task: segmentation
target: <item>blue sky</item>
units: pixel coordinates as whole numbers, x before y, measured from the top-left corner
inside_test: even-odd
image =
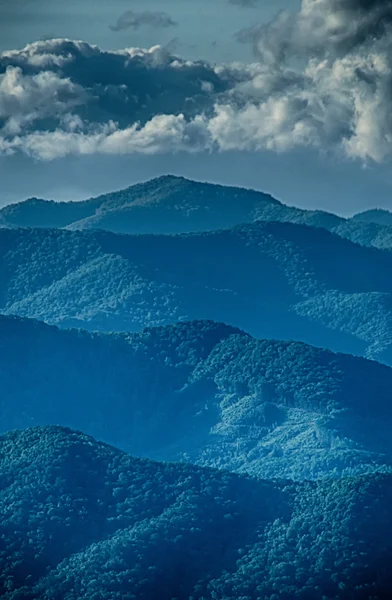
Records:
[[[359,0],[344,0],[344,11],[332,0],[295,0],[254,0],[254,6],[240,6],[241,0],[68,0],[0,0],[0,49],[2,53],[0,77],[0,163],[2,182],[1,204],[17,201],[33,195],[61,199],[79,199],[168,172],[204,180],[254,187],[269,192],[289,204],[312,208],[321,208],[345,215],[373,206],[392,208],[392,179],[390,172],[392,152],[392,125],[390,117],[392,57],[390,27],[391,1],[372,0],[364,13]],[[125,48],[150,48],[157,44],[167,50],[136,55]],[[60,39],[83,40],[84,45],[66,45]],[[123,15],[128,26],[111,29]],[[21,52],[26,45],[39,41],[31,50]],[[276,16],[284,9],[291,11],[289,15]],[[139,26],[129,26],[129,12],[133,22]],[[163,25],[168,19],[177,25]],[[56,45],[47,41],[58,37]]]
[[[85,40],[104,48],[122,48],[128,46],[138,46],[147,47],[157,44],[167,44],[174,38],[178,38],[178,50],[188,58],[196,59],[203,58],[214,61],[251,60],[252,56],[249,47],[233,43],[233,35],[239,30],[261,22],[267,22],[280,10],[300,3],[295,0],[259,0],[256,7],[243,9],[235,5],[228,4],[227,0],[70,0],[63,2],[56,0],[0,0],[0,21],[1,25],[0,50],[21,47],[30,42],[47,37],[65,37]],[[128,10],[138,11],[164,11],[171,15],[178,24],[176,28],[165,30],[142,28],[137,31],[112,32],[108,27],[122,14]]]

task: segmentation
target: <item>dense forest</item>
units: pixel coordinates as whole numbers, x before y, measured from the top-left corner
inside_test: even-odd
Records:
[[[140,233],[167,234],[214,231],[260,220],[266,221],[289,222],[326,229],[362,245],[388,249],[392,248],[392,219],[388,211],[376,210],[366,211],[348,219],[321,210],[307,210],[285,205],[268,194],[253,190],[191,181],[182,177],[164,176],[131,187],[80,202],[56,202],[33,198],[0,209],[0,227],[10,227],[67,228],[75,230],[102,230],[130,234]]]
[[[391,470],[392,446],[390,437],[392,369],[375,362],[322,350],[296,342],[257,340],[242,332],[225,325],[199,321],[152,329],[133,334],[95,334],[74,330],[61,330],[36,321],[10,317],[1,317],[0,372],[3,393],[0,405],[2,431],[34,425],[60,424],[76,428],[137,455],[162,460],[183,461],[266,477],[279,477],[296,479],[345,476]]]
[[[390,212],[372,209],[347,220],[332,214],[289,207],[261,192],[193,182],[169,176],[81,202],[51,202],[35,198],[0,209],[0,599],[18,600],[390,600],[392,596],[392,438],[392,220]]]
[[[227,472],[136,459],[80,433],[57,427],[46,427],[12,432],[0,437],[0,512],[2,516],[0,547],[0,595],[5,600],[75,600],[137,599],[142,600],[262,599],[275,600],[304,599],[387,600],[392,582],[390,568],[392,521],[390,509],[392,498],[392,475],[377,475],[316,483],[300,483],[264,481],[234,475]]]
[[[392,364],[391,273],[392,253],[359,246],[325,230],[288,223],[256,223],[218,232],[172,236],[138,236],[118,235],[107,232],[73,232],[57,229],[0,229],[0,308],[2,312],[35,318],[64,327],[82,327],[90,330],[113,331],[137,331],[145,327],[163,325],[189,319],[211,319],[239,327],[257,337],[304,341],[313,345],[372,358]]]

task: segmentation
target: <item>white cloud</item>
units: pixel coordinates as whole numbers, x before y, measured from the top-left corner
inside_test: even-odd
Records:
[[[303,0],[301,10],[296,14],[283,13],[268,25],[241,32],[238,39],[253,44],[257,60],[251,65],[211,65],[203,61],[191,62],[172,55],[169,49],[157,47],[147,50],[131,48],[115,52],[103,51],[86,43],[67,40],[50,40],[29,45],[24,50],[0,53],[0,153],[22,152],[40,159],[49,160],[69,154],[107,153],[112,154],[142,153],[146,154],[185,151],[268,150],[282,152],[299,147],[311,147],[320,151],[334,151],[348,157],[363,160],[385,161],[392,158],[392,69],[391,0]]]
[[[42,120],[53,115],[59,116],[63,114],[67,114],[76,107],[82,105],[85,100],[85,93],[82,87],[71,82],[70,78],[64,78],[51,71],[42,71],[35,74],[25,74],[21,68],[16,66],[8,66],[0,79],[0,116],[5,122],[1,134],[10,135],[22,132],[23,128],[29,125],[38,119]]]
[[[189,121],[182,115],[161,115],[155,117],[142,126],[137,124],[121,129],[112,121],[89,132],[75,131],[75,128],[59,129],[52,131],[36,131],[23,136],[15,136],[8,143],[0,144],[0,150],[8,154],[18,151],[22,151],[36,159],[51,160],[64,157],[71,154],[80,155],[103,154],[141,154],[174,153],[182,151],[195,152],[204,151],[212,148],[206,120],[199,116]],[[78,129],[81,123],[77,122]]]

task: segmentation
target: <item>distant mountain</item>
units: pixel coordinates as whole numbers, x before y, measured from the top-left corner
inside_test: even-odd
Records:
[[[290,222],[326,229],[362,245],[383,248],[392,248],[392,223],[386,218],[374,221],[357,215],[352,219],[345,219],[324,211],[305,210],[285,205],[267,194],[253,190],[191,181],[182,177],[164,176],[125,189],[80,202],[57,202],[33,199],[7,206],[0,210],[0,227],[12,227],[66,228],[74,230],[105,230],[117,233],[133,234],[139,233],[169,234],[213,231],[219,229],[227,229],[243,223],[251,223],[258,220],[267,221]],[[386,211],[368,211],[372,213],[391,214]]]
[[[14,228],[22,227],[29,228],[33,227],[44,228],[63,228],[77,220],[83,219],[93,214],[97,209],[97,205],[94,201],[76,202],[57,202],[44,200],[36,198],[31,198],[23,202],[8,205],[0,210],[0,226]]]
[[[357,222],[371,223],[381,225],[388,226],[392,226],[392,212],[382,209],[371,209],[354,215],[353,220]]]
[[[137,334],[90,334],[86,332],[62,330],[37,322],[11,317],[0,317],[0,380],[2,396],[0,407],[1,431],[38,425],[59,424],[82,430],[133,454],[161,460],[183,461],[271,478],[315,479],[328,476],[349,476],[377,471],[392,471],[392,444],[390,434],[392,415],[392,369],[374,362],[317,349],[297,342],[259,341],[236,329],[211,322],[194,322],[147,330]]]
[[[294,339],[338,351],[371,357],[392,365],[392,322],[391,318],[392,270],[392,253],[359,246],[321,229],[286,223],[269,223],[262,222],[218,232],[172,236],[124,236],[103,232],[76,232],[48,229],[23,230],[0,229],[0,308],[2,312],[35,318],[65,327],[81,327],[91,330],[114,331],[137,331],[144,327],[170,324],[180,320],[207,319],[222,321],[262,338]]]
[[[57,427],[49,427],[10,432],[0,438],[0,596],[6,600],[111,600],[118,598],[145,600],[208,600],[223,598],[228,600],[268,598],[272,600],[290,598],[322,600],[336,598],[346,600],[389,599],[392,592],[390,564],[392,553],[392,475],[378,475],[321,483],[266,482],[214,470],[135,459],[111,447],[98,443],[84,434]]]
[[[250,190],[190,181],[181,177],[163,176],[153,180],[82,202],[50,202],[34,199],[7,206],[0,211],[0,225],[11,227],[66,227],[78,230],[103,229],[119,233],[171,233],[205,231],[231,227],[236,224],[255,220],[265,207],[281,207],[280,203],[269,195]]]

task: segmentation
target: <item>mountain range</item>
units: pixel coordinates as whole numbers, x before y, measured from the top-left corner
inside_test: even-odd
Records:
[[[0,599],[22,600],[391,600],[392,520],[392,400],[392,213],[372,209],[345,219],[323,211],[307,211],[285,205],[267,194],[167,176],[82,202],[54,202],[32,199],[0,209]]]
[[[214,470],[136,459],[81,433],[58,427],[37,428],[15,431],[0,437],[0,512],[1,516],[0,563],[0,595],[5,600],[105,600],[124,599],[153,600],[224,598],[228,600],[267,598],[274,600],[293,598],[305,599],[386,600],[392,583],[390,568],[392,525],[390,507],[392,500],[392,475],[375,475],[316,483],[302,483],[263,481]]]
[[[168,175],[94,198],[76,202],[57,202],[34,198],[6,206],[0,210],[0,227],[11,227],[66,228],[74,230],[92,230],[101,229],[117,233],[133,234],[138,233],[171,234],[213,231],[219,229],[228,229],[237,225],[257,221],[268,221],[291,222],[326,229],[362,245],[383,248],[392,248],[392,214],[384,210],[369,210],[348,219],[321,210],[306,210],[284,204],[268,194],[253,190],[193,181],[180,177]]]
[[[256,337],[297,340],[338,351],[364,356],[392,364],[392,279],[392,253],[358,245],[322,229],[289,223],[259,222],[216,232],[174,235],[122,235],[100,231],[84,232],[55,229],[0,229],[0,312],[35,318],[56,325],[106,331],[137,331],[145,327],[170,324],[182,320],[207,319],[224,322],[245,330]]]
[[[74,330],[61,330],[36,321],[11,317],[1,317],[2,344],[0,350],[0,369],[2,386],[1,431],[38,425],[61,424],[80,430],[138,456],[168,461],[182,461],[269,478],[314,479],[392,471],[392,445],[390,440],[392,369],[376,362],[319,349],[296,342],[254,339],[244,332],[222,324],[199,321],[152,329],[133,334],[95,334]]]

